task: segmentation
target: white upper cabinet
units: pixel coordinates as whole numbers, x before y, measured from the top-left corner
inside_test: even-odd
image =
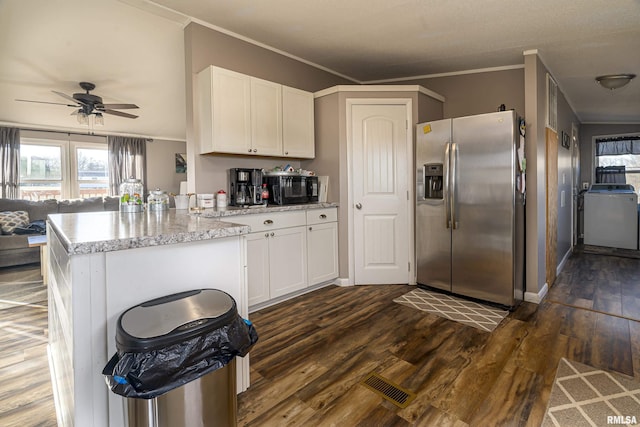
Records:
[[[282,152],[282,85],[251,77],[251,138],[252,154],[270,156],[280,156]]]
[[[283,153],[286,157],[309,158],[314,158],[315,154],[314,131],[314,98],[312,93],[289,87],[283,86],[282,91],[283,133]]]
[[[198,74],[195,98],[197,103],[196,120],[196,129],[199,129],[200,153],[223,153],[281,157],[314,158],[314,102],[312,93],[292,88],[232,71],[213,66],[209,66]]]
[[[248,76],[231,71],[214,67],[209,67],[198,74],[198,89],[197,93],[199,129],[200,129],[200,153],[207,153],[213,152],[243,154],[248,153],[252,149],[251,142],[251,82]]]

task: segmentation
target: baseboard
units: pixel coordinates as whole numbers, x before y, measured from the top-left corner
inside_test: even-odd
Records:
[[[349,279],[347,278],[337,278],[336,280],[335,278],[334,284],[335,284],[339,286],[353,286],[353,284],[351,283],[349,283]]]
[[[560,274],[564,267],[571,254],[573,253],[572,249],[570,248],[565,254],[563,258],[556,268],[556,276],[560,275]]]
[[[527,302],[531,302],[537,304],[539,304],[545,297],[548,292],[548,287],[547,283],[545,283],[538,293],[529,292],[525,292],[524,296],[524,300]]]

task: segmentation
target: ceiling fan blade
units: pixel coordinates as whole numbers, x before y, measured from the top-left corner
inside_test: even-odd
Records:
[[[118,116],[135,119],[135,118],[139,117],[138,116],[127,113],[122,112],[118,111],[105,109],[106,110],[101,110],[102,113],[104,113]]]
[[[133,104],[96,104],[95,108],[102,109],[134,109],[139,108],[137,105]]]
[[[28,100],[20,99],[16,99],[16,101],[24,102],[39,103],[45,104],[62,105],[73,107],[77,107],[77,105],[73,105],[62,103],[50,102],[42,101]]]
[[[61,92],[60,92],[53,90],[52,91],[52,92],[60,96],[73,102],[78,103],[78,101],[72,97]]]

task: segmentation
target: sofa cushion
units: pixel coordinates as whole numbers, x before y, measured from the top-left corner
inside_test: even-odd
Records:
[[[73,213],[86,212],[105,211],[103,206],[104,202],[102,197],[91,197],[93,198],[80,199],[62,200],[58,202],[58,213]]]
[[[53,214],[58,212],[58,201],[54,199],[39,201],[34,201],[19,199],[10,199],[0,198],[0,211],[27,211],[29,215],[29,219],[32,221],[39,220],[46,220],[49,214]]]
[[[3,235],[0,241],[0,250],[21,249],[28,248],[28,235],[18,235],[14,234],[12,235]]]
[[[106,196],[104,199],[104,210],[107,211],[118,211],[119,209],[119,197],[110,196]]]
[[[29,217],[28,212],[24,211],[4,211],[0,213],[0,229],[2,230],[2,234],[9,235],[13,234],[15,228],[27,226],[29,223]]]

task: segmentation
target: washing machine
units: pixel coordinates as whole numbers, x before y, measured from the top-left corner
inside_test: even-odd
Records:
[[[584,195],[584,245],[591,245],[638,250],[638,197],[632,185],[626,184],[593,184]]]

